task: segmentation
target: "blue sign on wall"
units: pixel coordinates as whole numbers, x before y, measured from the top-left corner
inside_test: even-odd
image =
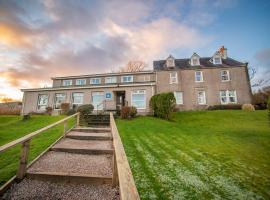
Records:
[[[112,93],[111,92],[107,92],[105,95],[106,100],[107,99],[111,99],[112,97]]]

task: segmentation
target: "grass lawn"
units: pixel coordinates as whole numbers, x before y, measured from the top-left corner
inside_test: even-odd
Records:
[[[141,199],[270,199],[270,129],[266,111],[247,112],[241,111],[205,111],[197,112],[180,112],[174,114],[174,122],[170,122],[152,117],[139,117],[133,120],[117,120],[117,124],[128,158]]]
[[[0,146],[19,138],[41,128],[60,120],[66,116],[49,116],[37,115],[31,116],[31,120],[22,121],[20,116],[6,116],[0,115]],[[16,145],[16,146],[0,154],[0,186],[16,174],[17,167],[18,169],[20,149],[21,145]],[[33,160],[36,157],[58,138],[63,134],[63,123],[42,133],[31,140],[31,143],[29,157],[29,161]],[[70,118],[68,125],[70,127],[74,124],[75,120]]]

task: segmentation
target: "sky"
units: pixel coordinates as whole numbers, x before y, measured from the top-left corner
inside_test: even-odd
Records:
[[[153,60],[166,59],[170,53],[176,58],[188,58],[195,52],[201,56],[212,56],[223,44],[228,50],[228,56],[243,62],[248,62],[250,67],[256,68],[257,73],[252,82],[264,79],[270,78],[270,0],[253,1],[247,0],[174,0],[170,1],[160,0],[112,0],[108,1],[102,0],[93,1],[89,0],[42,0],[0,0],[0,97],[22,98],[21,88],[35,88],[47,86],[51,86],[51,77],[59,76],[101,73],[115,71],[121,67],[125,66],[128,61],[141,60],[147,64],[147,69],[152,69]]]

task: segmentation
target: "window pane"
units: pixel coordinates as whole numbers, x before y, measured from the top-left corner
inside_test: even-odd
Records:
[[[45,110],[48,104],[48,95],[42,94],[44,95],[39,95],[38,98],[38,110]]]
[[[104,99],[104,93],[102,92],[93,92],[92,95],[92,103],[94,107],[94,109],[97,109],[97,106],[99,110],[102,109],[103,109],[103,105],[102,103]]]
[[[55,94],[55,109],[60,109],[61,105],[61,103],[65,102],[65,94],[63,93],[58,93],[60,94]]]
[[[83,93],[73,93],[73,104],[83,104],[83,97],[84,97]]]
[[[183,104],[183,93],[181,92],[174,92],[174,95],[176,100],[176,104]]]
[[[144,90],[140,90],[138,91],[134,91],[132,94],[132,106],[134,106],[138,109],[145,109],[146,107],[145,95],[145,91]]]

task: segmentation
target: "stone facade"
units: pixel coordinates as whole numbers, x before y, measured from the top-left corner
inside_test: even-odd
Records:
[[[215,105],[231,103],[243,104],[246,103],[251,103],[251,91],[247,68],[247,64],[222,56],[214,61],[211,59],[220,57],[217,51],[213,57],[200,58],[196,53],[190,58],[199,60],[181,59],[175,59],[171,56],[167,60],[154,61],[154,70],[131,73],[120,73],[98,74],[78,76],[60,77],[52,78],[53,84],[52,88],[23,89],[24,94],[22,113],[37,112],[44,111],[45,106],[54,108],[56,111],[56,94],[61,94],[65,96],[62,102],[66,102],[72,105],[74,100],[73,93],[83,93],[83,97],[82,104],[96,104],[100,102],[105,102],[103,106],[108,110],[115,110],[123,105],[138,106],[138,112],[141,114],[146,114],[150,112],[149,103],[151,97],[157,93],[168,92],[174,92],[177,97],[177,108],[180,110],[196,110],[205,109],[210,106]],[[47,99],[42,111],[38,109],[39,96],[43,94]],[[76,85],[76,79],[85,79],[84,85]],[[106,77],[115,77],[113,83],[108,83],[105,81]],[[66,80],[71,80],[71,85],[65,87],[62,83]],[[123,76],[133,76],[127,81],[123,80]],[[90,83],[93,78],[99,79],[96,84]],[[100,94],[99,99],[95,98],[95,94]],[[217,65],[213,62],[222,62]],[[222,76],[225,72],[225,78]]]

